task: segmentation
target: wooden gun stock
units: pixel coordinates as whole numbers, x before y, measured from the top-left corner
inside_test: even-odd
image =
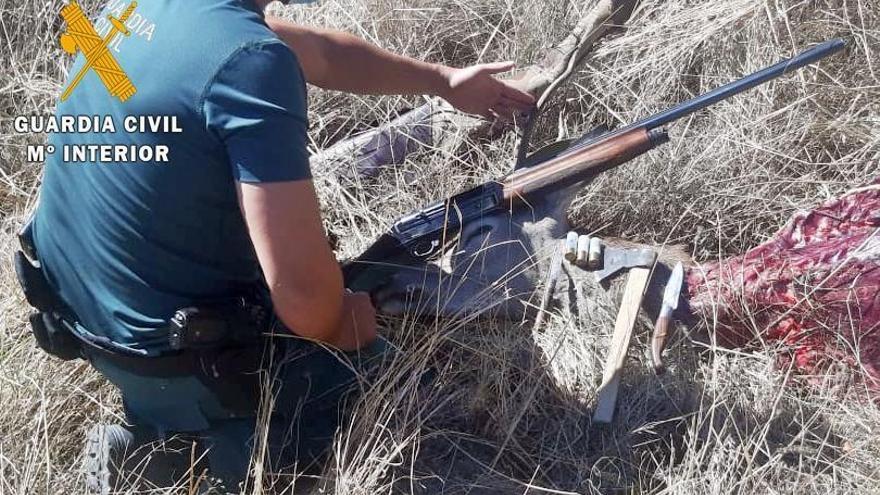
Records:
[[[611,134],[581,149],[562,155],[536,166],[513,173],[502,181],[503,187],[503,199],[514,200],[549,188],[557,189],[571,185],[610,168],[627,162],[667,141],[668,137],[662,129],[647,130],[644,126],[631,129],[625,129]]]

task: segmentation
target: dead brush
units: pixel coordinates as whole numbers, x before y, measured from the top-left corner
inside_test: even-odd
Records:
[[[461,321],[388,319],[384,330],[399,352],[364,389],[361,399],[351,405],[352,421],[339,432],[323,488],[336,494],[383,493],[876,493],[880,474],[880,411],[847,387],[845,377],[829,373],[807,388],[786,369],[776,369],[773,347],[746,354],[703,345],[675,345],[669,352],[670,371],[658,379],[649,369],[643,330],[632,350],[615,423],[604,429],[590,424],[590,409],[610,335],[614,307],[578,317],[562,312],[549,317],[541,332],[474,314]],[[579,134],[598,124],[622,125],[792,54],[812,43],[840,35],[850,40],[849,51],[690,118],[673,129],[671,144],[593,182],[573,205],[569,215],[581,227],[649,243],[682,243],[701,261],[739,252],[771,235],[794,210],[812,206],[877,176],[880,167],[880,9],[875,0],[716,1],[644,0],[624,32],[604,42],[551,103],[537,129],[536,144]],[[9,123],[12,116],[52,110],[68,61],[57,48],[59,2],[0,2],[0,131],[0,493],[82,493],[81,477],[76,470],[84,431],[97,421],[118,422],[121,409],[114,391],[84,364],[60,364],[36,350],[25,329],[26,309],[10,268],[15,229],[35,202],[40,167],[24,163],[23,146],[45,137],[13,135]],[[312,7],[285,9],[284,14],[306,23],[344,29],[407,55],[455,64],[512,59],[528,65],[540,48],[558,39],[591,3],[442,0],[401,4],[383,1],[325,0]],[[316,177],[329,229],[338,236],[343,257],[357,253],[397,215],[509,171],[516,140],[511,135],[489,144],[461,140],[456,149],[441,149],[411,157],[404,165],[352,186],[333,177]],[[316,90],[311,91],[312,147],[317,150],[419,102],[417,98],[359,97]],[[304,487],[308,479],[267,475],[263,483],[247,493],[268,493],[267,487]],[[428,384],[419,378],[428,370],[435,376]],[[82,2],[93,13],[98,2]],[[187,485],[171,493],[190,493]]]

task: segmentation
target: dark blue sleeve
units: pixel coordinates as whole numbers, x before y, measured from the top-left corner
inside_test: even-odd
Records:
[[[253,44],[240,49],[229,58],[213,79],[205,93],[202,107],[208,128],[220,139],[226,148],[233,175],[237,181],[254,183],[287,181],[311,178],[307,148],[307,132],[308,126],[305,82],[298,61],[290,49],[279,40],[270,40]]]

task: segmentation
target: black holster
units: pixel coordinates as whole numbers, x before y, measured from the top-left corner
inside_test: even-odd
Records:
[[[32,332],[39,347],[49,354],[66,361],[83,357],[81,344],[64,321],[62,315],[67,311],[48,281],[38,261],[33,258],[35,251],[31,237],[30,224],[29,222],[19,234],[22,250],[16,252],[14,258],[15,269],[18,281],[29,304],[38,311],[29,317]]]

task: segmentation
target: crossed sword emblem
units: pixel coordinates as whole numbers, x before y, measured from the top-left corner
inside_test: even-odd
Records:
[[[67,31],[61,36],[60,43],[64,51],[72,55],[82,50],[86,60],[85,64],[72,80],[60,98],[65,102],[90,70],[94,69],[111,95],[124,102],[136,93],[136,88],[109,50],[109,46],[115,39],[117,35],[130,36],[130,31],[125,25],[137,7],[137,1],[131,2],[120,18],[107,16],[112,26],[103,38],[99,35],[76,1],[73,0],[60,11],[68,26]]]

